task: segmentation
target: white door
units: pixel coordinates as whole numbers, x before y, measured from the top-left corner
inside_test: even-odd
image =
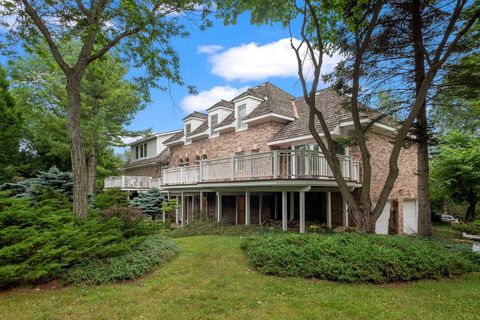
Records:
[[[375,232],[378,234],[388,234],[389,220],[390,214],[391,202],[388,200],[386,203],[384,208],[380,216],[376,222],[375,228]]]
[[[417,211],[417,207],[416,200],[414,199],[410,199],[408,200],[404,200],[403,203],[403,215],[404,229],[404,233],[408,234],[412,234],[417,233],[418,223]]]

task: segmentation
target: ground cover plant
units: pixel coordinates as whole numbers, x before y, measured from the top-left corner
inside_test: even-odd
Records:
[[[158,226],[141,219],[131,218],[128,214],[130,209],[99,213],[92,210],[86,218],[80,218],[73,214],[70,201],[62,194],[46,190],[44,194],[36,197],[14,198],[7,192],[0,193],[0,267],[0,288],[18,284],[39,283],[58,278],[71,266],[84,260],[101,259],[123,256],[119,261],[124,261],[127,265],[135,256],[134,250],[148,246],[150,242],[144,243],[150,236],[158,232]],[[138,268],[143,271],[148,268]]]
[[[360,282],[381,283],[428,279],[436,279],[455,276],[480,269],[472,255],[466,254],[466,248],[454,250],[436,242],[408,236],[392,236],[368,235],[352,232],[330,235],[330,236],[314,234],[301,235],[297,234],[274,234],[246,238],[241,245],[250,264],[262,273],[274,275],[313,278],[346,282]]]
[[[208,219],[197,219],[190,222],[181,228],[174,229],[167,233],[169,237],[176,238],[204,235],[214,235],[235,236],[252,235],[259,234],[280,232],[282,230],[276,226],[241,225],[234,225],[221,223]]]
[[[99,209],[105,209],[115,207],[124,207],[128,206],[128,197],[127,192],[121,190],[116,188],[108,189],[94,196],[94,206]]]

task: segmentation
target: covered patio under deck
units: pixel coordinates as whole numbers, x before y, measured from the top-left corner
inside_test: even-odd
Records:
[[[205,187],[201,188],[196,187],[188,188],[183,187],[179,190],[163,190],[166,197],[175,198],[180,206],[175,213],[175,221],[177,225],[183,225],[197,219],[209,219],[228,224],[261,225],[276,225],[281,226],[283,230],[297,231],[303,234],[310,225],[322,226],[332,228],[351,225],[351,221],[349,221],[347,208],[337,188],[333,186],[254,186],[241,186],[237,185],[226,188]]]

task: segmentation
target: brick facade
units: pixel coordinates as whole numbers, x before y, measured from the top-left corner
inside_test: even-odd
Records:
[[[253,150],[257,149],[261,152],[266,152],[271,150],[267,143],[284,125],[276,122],[269,122],[258,125],[249,126],[247,130],[236,132],[234,131],[223,133],[216,137],[195,141],[190,144],[171,147],[171,166],[178,166],[180,159],[188,158],[192,165],[196,155],[201,155],[206,154],[208,159],[212,159],[230,157],[234,156],[236,152],[244,151],[247,155]]]

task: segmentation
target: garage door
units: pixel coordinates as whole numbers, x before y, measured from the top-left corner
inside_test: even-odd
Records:
[[[378,234],[388,234],[389,220],[390,214],[391,202],[387,201],[381,215],[380,216],[376,222],[375,228],[375,232]]]
[[[404,233],[408,234],[412,234],[417,233],[418,223],[417,211],[417,207],[416,200],[414,199],[410,199],[408,200],[404,200],[403,203],[403,213],[404,229]]]

